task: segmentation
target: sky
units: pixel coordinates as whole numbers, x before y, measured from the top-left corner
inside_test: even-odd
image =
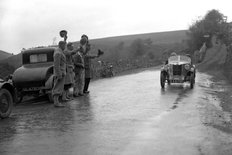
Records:
[[[216,9],[228,17],[228,21],[232,21],[232,9],[230,0],[158,0],[0,0],[0,50],[15,54],[20,53],[22,48],[29,48],[39,46],[44,46],[51,45],[55,42],[56,43],[61,39],[59,36],[59,31],[63,29],[68,30],[68,41],[79,41],[81,34],[87,34],[91,39],[133,34],[147,33],[188,29],[188,28],[193,22],[206,14],[209,10]]]

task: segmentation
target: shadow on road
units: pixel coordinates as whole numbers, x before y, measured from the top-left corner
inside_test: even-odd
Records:
[[[189,97],[187,96],[193,92],[192,88],[191,90],[190,87],[190,86],[186,84],[173,84],[169,86],[167,86],[163,89],[159,90],[161,91],[161,95],[164,96],[168,96],[178,94],[178,96],[177,97],[173,103],[173,105],[170,109],[174,110],[175,109],[179,106],[178,105],[183,99]]]

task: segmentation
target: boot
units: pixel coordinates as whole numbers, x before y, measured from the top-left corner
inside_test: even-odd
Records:
[[[73,98],[70,92],[69,91],[68,89],[66,92],[66,97],[68,100],[72,100]]]
[[[69,101],[69,99],[67,99],[67,91],[65,90],[62,94],[62,101]]]
[[[73,97],[79,97],[78,92],[77,94],[78,91],[76,90],[78,90],[75,86],[73,92]]]
[[[64,105],[62,105],[59,101],[59,95],[55,95],[53,96],[54,102],[54,106],[57,107],[64,107]]]

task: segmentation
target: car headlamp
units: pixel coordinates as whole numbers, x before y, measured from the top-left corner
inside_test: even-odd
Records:
[[[168,71],[166,70],[168,70],[168,66],[166,64],[164,67],[164,70]]]
[[[184,66],[186,70],[190,70],[190,66],[191,65],[187,64]]]

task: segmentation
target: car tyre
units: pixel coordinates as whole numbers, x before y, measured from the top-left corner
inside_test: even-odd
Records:
[[[22,95],[21,95],[17,97],[16,100],[16,104],[18,104],[22,102],[24,96]]]
[[[9,117],[10,114],[12,110],[13,106],[13,99],[11,93],[6,89],[1,89],[0,92],[0,118],[5,118]]]
[[[195,81],[194,74],[191,74],[190,79],[190,88],[193,89],[194,87]]]
[[[160,80],[161,88],[164,88],[165,86],[165,75],[162,71],[160,75]]]

